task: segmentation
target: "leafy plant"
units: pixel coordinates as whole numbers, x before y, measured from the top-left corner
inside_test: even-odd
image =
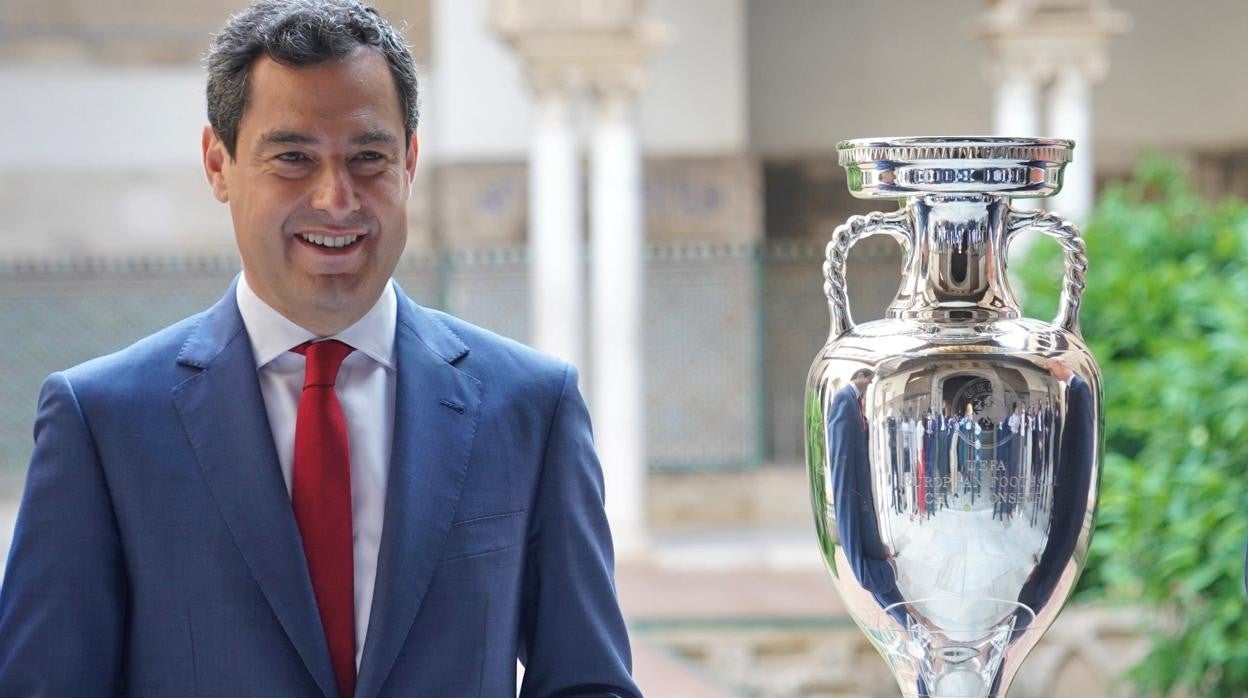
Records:
[[[1238,200],[1210,202],[1197,197],[1176,165],[1155,157],[1144,160],[1131,180],[1107,188],[1085,230],[1090,266],[1081,325],[1104,374],[1106,446],[1097,529],[1078,597],[1144,605],[1168,621],[1154,628],[1156,637],[1148,657],[1127,676],[1145,696],[1181,692],[1216,698],[1248,695],[1248,615],[1244,587],[1245,544],[1248,539],[1248,204]],[[1036,244],[1019,270],[1028,298],[1028,316],[1047,317],[1055,310],[1061,260],[1054,245]]]

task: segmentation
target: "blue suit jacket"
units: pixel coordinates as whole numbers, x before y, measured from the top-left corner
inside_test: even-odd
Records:
[[[120,351],[47,378],[39,401],[34,450],[0,599],[0,696],[337,696],[337,691],[298,532],[265,413],[250,343],[231,290],[214,307]],[[393,452],[371,616],[355,696],[514,697],[516,657],[527,663],[522,696],[640,695],[630,677],[630,650],[614,587],[612,543],[604,514],[602,478],[574,368],[444,314],[418,307],[400,291],[396,335],[397,379]]]
[[[835,393],[829,412],[827,430],[828,454],[839,541],[844,550],[854,575],[863,587],[874,595],[882,608],[903,600],[896,586],[896,576],[881,537],[871,480],[872,474],[868,448],[868,433],[863,424],[863,416],[854,387],[848,384]]]

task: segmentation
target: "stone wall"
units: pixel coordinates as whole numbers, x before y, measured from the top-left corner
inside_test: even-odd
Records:
[[[759,698],[896,698],[898,690],[882,659],[857,627],[844,618],[773,621],[747,619],[642,625],[640,631],[647,641],[667,648],[671,652],[704,668],[707,674],[740,690],[743,695]],[[1139,629],[1139,613],[1092,606],[1081,606],[1066,609],[1024,663],[1010,691],[1009,698],[1124,698],[1133,695],[1129,686],[1120,680],[1122,673],[1141,659],[1148,643]]]
[[[42,0],[7,0],[0,4],[0,60],[20,61],[93,62],[112,64],[144,64],[197,63],[206,48],[209,35],[220,27],[230,15],[238,12],[248,4],[248,0],[197,0],[191,12],[184,3],[158,0],[72,0],[53,2]],[[413,49],[418,62],[426,63],[429,55],[429,0],[375,0],[371,3],[403,31]]]
[[[649,157],[644,160],[644,202],[646,238],[657,243],[752,243],[763,238],[762,180],[757,161],[742,155]],[[528,213],[527,164],[522,162],[491,161],[481,162],[440,163],[433,165],[433,202],[438,243],[449,250],[517,245],[525,243]],[[588,196],[588,180],[583,181],[584,196]]]

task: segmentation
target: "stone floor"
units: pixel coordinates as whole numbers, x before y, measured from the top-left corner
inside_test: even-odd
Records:
[[[693,696],[738,696],[752,698],[895,698],[899,693],[883,661],[849,617],[820,561],[801,565],[801,542],[813,550],[812,534],[800,529],[721,529],[701,536],[685,532],[653,535],[650,560],[622,564],[616,572],[620,597],[639,656],[635,673],[647,696],[659,698]],[[1129,688],[1114,679],[1141,658],[1147,646],[1139,631],[1139,613],[1131,609],[1073,607],[1066,609],[1028,657],[1009,694],[1011,698],[1106,698],[1130,695]],[[670,661],[651,663],[648,659],[657,655]]]
[[[788,634],[800,638],[802,626],[841,618],[846,628],[849,622],[823,570],[770,569],[764,566],[728,566],[720,559],[713,568],[697,568],[688,562],[676,568],[653,563],[624,565],[616,572],[621,604],[632,628],[631,638],[638,656],[635,666],[636,679],[648,697],[747,696],[738,673],[754,663],[754,656],[733,656],[739,654],[754,654],[738,640],[769,628],[789,628]],[[667,659],[661,663],[649,661],[648,657],[657,655]],[[682,541],[680,548],[688,550],[690,543]],[[703,560],[714,553],[704,550]]]

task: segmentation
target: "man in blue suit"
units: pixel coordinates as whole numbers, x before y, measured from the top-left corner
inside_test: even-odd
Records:
[[[896,586],[896,573],[880,534],[869,454],[869,424],[863,412],[863,401],[867,387],[876,375],[871,369],[862,368],[855,371],[846,385],[834,394],[827,425],[828,453],[838,536],[853,573],[863,587],[873,595],[882,609],[903,600]]]
[[[406,242],[406,206],[417,157],[415,71],[408,48],[388,23],[356,0],[262,0],[237,16],[216,36],[208,60],[209,122],[202,139],[205,170],[215,196],[229,205],[244,271],[215,306],[118,352],[48,377],[40,396],[32,460],[0,598],[0,696],[431,696],[515,696],[516,658],[526,663],[522,696],[639,696],[613,582],[613,552],[604,512],[602,478],[574,368],[409,300],[390,278]]]

